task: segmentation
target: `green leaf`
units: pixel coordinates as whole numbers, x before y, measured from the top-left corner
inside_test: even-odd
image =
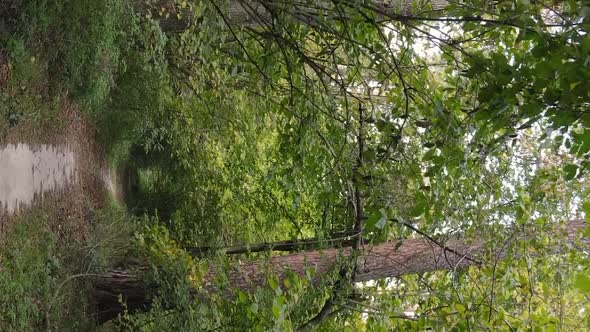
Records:
[[[465,306],[460,303],[456,303],[455,306],[456,310],[460,313],[461,313],[461,314],[465,312],[466,310]]]
[[[258,313],[258,304],[256,303],[252,303],[250,307],[250,311],[255,314]]]
[[[428,208],[428,205],[424,197],[420,192],[416,197],[416,201],[415,205],[410,211],[410,215],[416,217],[418,217],[425,213]]]
[[[590,201],[587,201],[583,203],[583,208],[585,216],[586,226],[584,230],[584,237],[589,238],[590,238]]]
[[[565,176],[566,180],[571,180],[575,178],[578,172],[578,166],[573,164],[567,164],[563,169],[566,174]]]
[[[380,212],[374,209],[366,211],[368,212],[367,214],[368,216],[365,222],[365,226],[368,231],[376,229],[376,225],[379,221],[381,217],[381,216]]]
[[[575,279],[574,284],[575,287],[585,292],[590,292],[590,277],[584,274],[578,274]]]
[[[280,316],[281,308],[279,306],[275,305],[272,306],[272,311],[273,315],[275,318],[279,318]]]
[[[281,296],[276,297],[273,301],[272,310],[273,315],[275,318],[279,318],[281,315],[283,307],[286,301],[286,297],[281,295]]]
[[[368,149],[363,152],[363,158],[366,162],[371,163],[375,160],[376,154],[375,150],[369,149]]]
[[[375,225],[375,227],[379,229],[383,229],[383,228],[386,224],[387,223],[387,219],[385,217],[381,217]]]
[[[489,85],[481,89],[478,95],[478,99],[481,103],[485,103],[491,100],[492,98],[497,92],[498,91],[496,87],[492,85]]]
[[[581,44],[582,46],[582,51],[585,53],[590,53],[590,36],[586,35],[586,36],[582,42]]]

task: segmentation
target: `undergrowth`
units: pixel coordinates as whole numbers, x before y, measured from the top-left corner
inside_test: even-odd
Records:
[[[10,68],[10,84],[17,90],[3,92],[18,100],[18,90],[31,91],[47,100],[52,100],[66,96],[81,106],[86,115],[95,119],[103,142],[107,142],[110,148],[122,139],[132,139],[146,118],[145,114],[158,108],[163,71],[158,69],[164,55],[162,50],[166,40],[155,22],[141,18],[133,9],[131,1],[111,0],[57,0],[53,1],[37,0],[5,0],[0,3],[0,53],[7,56]]]
[[[8,22],[7,33],[0,36],[1,44],[8,45],[13,59],[18,59],[28,53],[46,64],[48,82],[48,87],[54,95],[67,92],[72,94],[77,102],[89,110],[100,108],[104,103],[113,86],[121,65],[121,50],[126,45],[125,32],[129,30],[125,25],[130,24],[133,13],[126,1],[110,0],[84,0],[70,1],[66,0],[48,1],[37,0],[33,1],[9,0],[2,5],[11,10],[6,10],[4,20]]]
[[[55,213],[52,206],[45,204],[42,208],[35,209],[11,220],[7,232],[2,235],[0,245],[0,331],[31,331],[36,330],[77,331],[95,328],[95,314],[92,299],[91,277],[105,268],[121,262],[126,252],[132,225],[123,211],[112,207],[102,211],[91,211],[89,236],[85,239],[74,236],[69,236],[55,229]]]
[[[16,42],[7,44],[6,51],[8,54],[10,61],[9,65],[10,73],[5,89],[0,90],[0,134],[6,134],[10,129],[28,122],[33,124],[38,127],[45,127],[51,123],[53,128],[58,121],[58,116],[57,118],[60,96],[49,97],[47,91],[47,83],[46,64],[39,61],[39,59],[31,54],[27,48],[20,42]]]

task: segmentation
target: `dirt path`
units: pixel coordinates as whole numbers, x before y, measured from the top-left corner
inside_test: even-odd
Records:
[[[95,142],[96,131],[89,121],[84,119],[79,109],[66,96],[61,98],[56,121],[52,124],[40,127],[31,121],[23,123],[9,131],[0,143],[0,200],[3,206],[0,210],[0,233],[9,226],[10,220],[32,208],[41,206],[53,215],[51,228],[59,234],[83,240],[87,235],[91,221],[89,217],[92,209],[100,208],[107,204],[109,195],[116,199],[120,197],[120,190],[112,171],[108,167],[103,149]]]
[[[104,149],[96,142],[97,133],[93,123],[84,117],[78,106],[73,103],[68,95],[57,95],[48,88],[48,83],[43,76],[25,85],[14,75],[8,56],[0,46],[0,104],[0,134],[0,237],[14,223],[10,221],[27,219],[27,213],[33,209],[40,209],[50,217],[50,229],[67,240],[85,240],[92,225],[92,210],[101,208],[109,204],[109,196],[123,203],[123,191],[116,171],[109,169]],[[12,123],[11,114],[22,114]]]
[[[59,146],[43,144],[39,145],[31,145],[23,143],[9,144],[0,149],[0,213],[12,214],[39,199],[44,195],[61,189],[76,181],[76,161],[72,150],[67,146]]]

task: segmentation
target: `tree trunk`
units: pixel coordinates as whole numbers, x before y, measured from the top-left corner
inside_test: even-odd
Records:
[[[127,271],[111,270],[94,280],[94,295],[97,307],[97,321],[101,323],[111,320],[115,318],[126,310],[130,312],[141,311],[147,311],[151,306],[151,299],[152,287],[148,285],[142,280],[135,275]]]
[[[347,19],[322,8],[332,8],[332,1],[320,1],[309,3],[303,1],[287,5],[283,2],[275,2],[271,0],[231,0],[227,5],[220,9],[226,21],[233,26],[254,27],[272,23],[272,12],[278,13],[283,12],[295,20],[311,25],[317,18],[332,16],[335,20]],[[160,0],[149,2],[145,0],[135,0],[135,9],[143,15],[148,15],[158,21],[163,31],[170,33],[181,32],[188,28],[195,17],[188,7],[181,8],[172,0]],[[376,0],[365,2],[362,7],[365,10],[376,12],[377,22],[416,15],[422,15],[429,12],[441,10],[448,5],[448,0],[399,0],[393,1]],[[354,8],[359,6],[358,1],[346,0],[339,3]]]
[[[332,18],[336,20],[342,20],[347,18],[340,16],[340,13],[331,12],[335,3],[353,8],[362,8],[368,11],[374,11],[377,15],[377,21],[389,20],[396,17],[404,17],[416,15],[422,15],[433,11],[437,11],[445,8],[448,4],[448,0],[371,0],[365,1],[349,0],[334,1],[320,0],[311,2],[303,1],[295,1],[288,3],[284,1],[262,0],[232,0],[225,9],[224,14],[230,23],[237,26],[258,26],[265,22],[271,25],[271,13],[284,13],[296,20],[306,23],[310,23],[318,18]]]
[[[482,254],[484,249],[483,241],[476,241],[469,244],[459,240],[449,241],[442,247],[426,239],[410,239],[401,241],[393,241],[370,247],[366,247],[364,251],[360,251],[356,260],[356,272],[354,278],[355,283],[391,277],[397,277],[408,274],[421,273],[445,269],[450,270],[470,266],[478,263],[474,257]],[[275,256],[267,260],[263,260],[239,264],[231,268],[227,275],[227,284],[233,288],[245,291],[252,291],[267,284],[267,278],[269,272],[277,276],[281,284],[288,275],[288,270],[302,278],[306,276],[306,269],[313,267],[315,276],[314,280],[320,280],[321,276],[331,272],[344,261],[351,256],[354,251],[350,246],[345,248],[311,251],[281,256]],[[224,272],[214,266],[209,271],[206,278],[208,291],[219,291],[213,284],[217,277]]]
[[[418,273],[432,272],[439,270],[453,270],[480,264],[479,260],[488,248],[484,240],[465,241],[460,239],[450,240],[441,245],[427,239],[408,239],[399,241],[393,241],[365,248],[356,253],[354,281],[361,282]],[[302,278],[306,278],[306,270],[312,266],[314,270],[314,281],[320,281],[321,277],[339,267],[346,258],[351,258],[354,252],[352,248],[318,250],[273,257],[269,260],[261,260],[236,264],[225,274],[222,267],[212,266],[205,277],[206,289],[212,292],[232,293],[235,289],[248,292],[267,285],[269,272],[277,277],[281,284],[291,272]],[[150,295],[153,288],[125,271],[111,271],[96,280],[96,295],[99,312],[99,321],[103,322],[117,316],[123,309],[118,300],[119,293],[127,305],[128,311],[145,310],[150,309]],[[583,221],[577,220],[567,223],[562,230],[566,241],[575,241],[586,225]],[[215,281],[219,278],[227,280],[226,287],[219,290]],[[498,248],[494,255],[500,259],[507,254]],[[517,238],[526,238],[526,234]]]
[[[440,270],[453,270],[481,264],[480,258],[488,248],[487,243],[481,239],[470,241],[455,239],[447,241],[443,244],[434,242],[425,238],[392,241],[370,247],[366,246],[357,253],[356,264],[355,282],[361,282],[418,273],[430,272]],[[264,286],[267,281],[266,277],[269,269],[278,277],[281,282],[285,279],[290,271],[301,277],[305,277],[307,268],[314,267],[316,276],[321,276],[335,268],[343,258],[350,257],[354,251],[351,247],[339,249],[329,249],[317,251],[311,251],[281,256],[275,256],[268,260],[242,263],[235,266],[228,272],[228,283],[238,289],[251,291],[260,286]],[[584,229],[585,225],[583,221],[575,220],[566,224],[566,235],[568,241],[574,241],[580,231]],[[214,290],[212,283],[220,273],[216,267],[211,267],[205,280],[209,283],[209,288]],[[507,254],[499,249],[493,254],[500,259]]]

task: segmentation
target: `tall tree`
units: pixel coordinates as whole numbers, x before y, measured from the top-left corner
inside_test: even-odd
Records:
[[[246,242],[271,242],[288,237],[325,239],[327,234],[338,232],[362,232],[349,248],[272,257],[270,266],[284,284],[287,274],[305,275],[304,261],[314,261],[321,275],[334,270],[341,282],[328,286],[332,294],[344,289],[343,284],[442,268],[453,268],[485,262],[484,249],[494,241],[510,243],[495,254],[510,253],[511,261],[538,255],[521,238],[498,238],[481,230],[493,229],[502,234],[507,228],[536,227],[553,219],[569,219],[579,214],[566,199],[560,202],[552,191],[565,162],[566,182],[581,177],[590,148],[585,127],[589,73],[583,62],[588,55],[585,7],[570,3],[473,1],[449,4],[439,11],[428,3],[411,13],[387,8],[376,2],[339,1],[309,2],[296,8],[293,2],[258,1],[220,2],[202,1],[193,7],[195,19],[180,34],[170,34],[165,53],[172,78],[171,89],[177,94],[163,118],[170,131],[170,153],[177,158],[184,200],[169,222],[170,234],[185,247],[230,245]],[[488,305],[487,321],[502,320],[504,313],[494,312],[500,302],[497,283],[530,285],[527,318],[533,315],[536,274],[528,264],[503,275],[495,265],[482,276],[485,286],[472,281],[467,291],[477,294],[477,308]],[[462,308],[475,308],[454,285],[438,277],[431,282],[440,284],[442,295],[413,283],[413,289],[437,296],[416,295],[405,301],[394,295],[371,294],[388,305],[413,305],[426,299],[434,304],[465,303]],[[226,283],[248,289],[265,284],[265,262],[233,264]],[[451,241],[449,245],[433,243],[434,234],[471,235],[474,242]],[[523,303],[518,294],[502,294],[513,301],[505,306],[518,313]],[[113,293],[109,277],[103,279],[100,289]],[[561,158],[558,166],[543,158],[544,153]],[[137,282],[130,274],[119,273],[116,280]],[[130,306],[145,307],[145,292],[137,299]],[[276,298],[279,322],[285,298]],[[569,192],[579,204],[586,192]],[[218,275],[214,267],[204,279],[209,282]],[[399,248],[386,241],[403,237]],[[561,277],[546,272],[544,281]],[[394,223],[395,219],[412,220],[411,224]],[[558,151],[565,148],[573,153],[564,157]],[[410,237],[418,229],[424,240]]]
[[[511,243],[490,243],[484,239],[476,238],[471,240],[451,239],[442,242],[426,238],[415,238],[388,242],[370,246],[357,252],[350,247],[325,249],[272,257],[268,259],[235,264],[227,270],[221,266],[211,266],[203,279],[203,286],[208,292],[234,294],[239,291],[250,292],[267,286],[270,278],[276,277],[278,285],[284,285],[286,280],[293,275],[303,278],[310,277],[313,282],[320,283],[331,273],[352,261],[355,266],[352,282],[364,282],[387,278],[394,278],[410,274],[420,274],[441,270],[457,271],[472,266],[480,267],[487,264],[497,264],[497,261],[486,261],[486,257],[492,257],[497,260],[503,260]],[[117,317],[123,311],[122,303],[130,310],[148,310],[151,305],[150,301],[156,291],[137,276],[125,271],[113,271],[97,277],[95,283],[99,313],[99,320],[104,321]],[[580,220],[573,220],[555,228],[552,235],[566,243],[583,246],[589,242],[581,236],[587,224]],[[523,234],[517,230],[510,237],[510,241],[520,241],[529,239],[534,234]],[[560,248],[554,248],[555,254],[562,254]],[[123,302],[118,299],[122,295]]]

